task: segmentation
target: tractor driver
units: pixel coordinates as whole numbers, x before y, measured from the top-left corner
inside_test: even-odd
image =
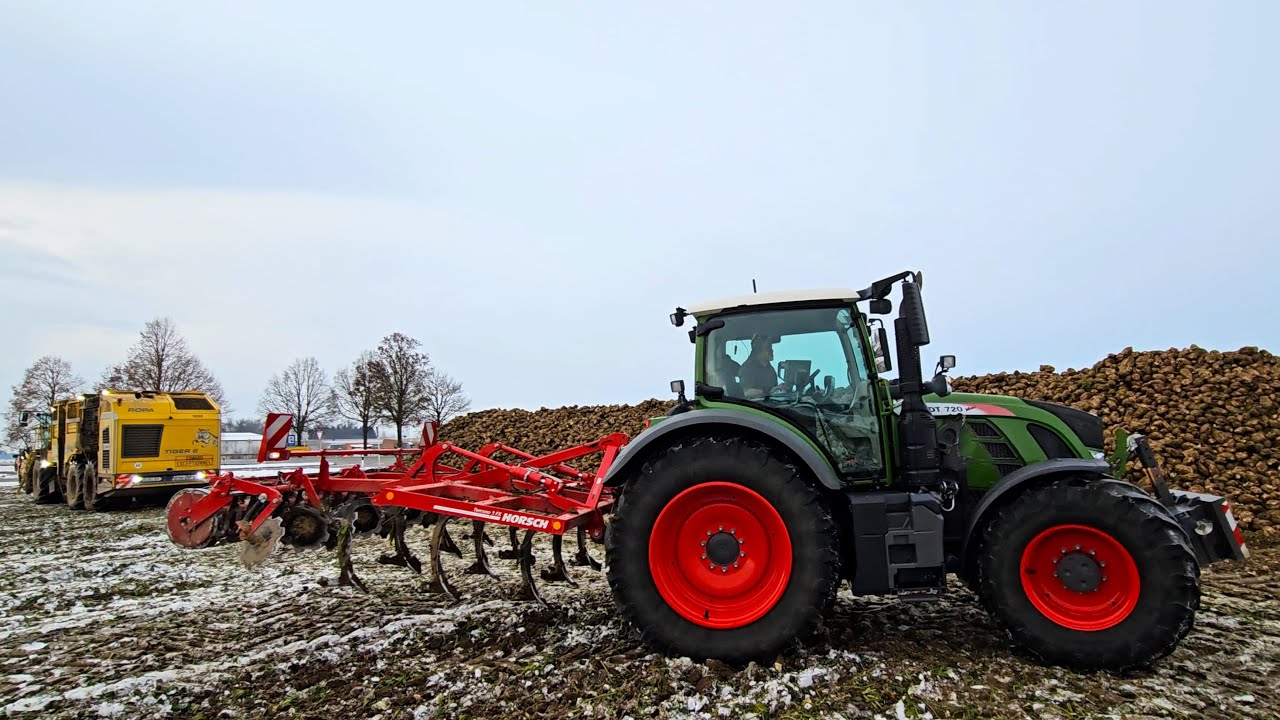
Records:
[[[751,339],[751,351],[739,370],[740,383],[743,391],[743,396],[747,398],[760,397],[786,387],[777,383],[778,378],[776,369],[772,366],[774,338],[758,334]]]

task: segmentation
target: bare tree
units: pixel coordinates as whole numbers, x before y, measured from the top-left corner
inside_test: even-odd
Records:
[[[382,415],[396,426],[397,448],[403,445],[403,426],[421,420],[426,416],[429,395],[427,386],[431,373],[428,355],[417,350],[421,344],[417,340],[397,332],[383,338],[376,351],[376,362],[372,367],[377,405]]]
[[[427,391],[428,395],[426,413],[428,418],[442,425],[454,417],[470,409],[470,400],[463,391],[463,384],[444,373],[437,370],[432,372],[427,382]]]
[[[324,421],[331,415],[333,395],[326,374],[313,356],[294,360],[286,369],[269,380],[258,406],[263,414],[270,412],[286,412],[292,414],[299,441],[303,440],[305,428],[310,424]]]
[[[219,382],[191,350],[172,319],[165,317],[148,321],[140,333],[138,341],[132,346],[124,363],[107,368],[99,382],[99,388],[115,388],[133,390],[149,390],[165,392],[195,390],[207,393],[226,413],[230,410]]]
[[[372,352],[364,351],[352,365],[337,372],[334,379],[334,405],[338,414],[347,419],[360,424],[364,449],[368,448],[369,430],[382,415],[379,405],[375,378],[377,358]]]
[[[46,355],[38,359],[24,371],[21,381],[13,387],[9,407],[5,413],[5,442],[17,445],[30,443],[32,427],[19,425],[21,411],[45,411],[57,401],[71,396],[80,390],[85,381],[73,373],[71,365],[65,360],[56,356]]]

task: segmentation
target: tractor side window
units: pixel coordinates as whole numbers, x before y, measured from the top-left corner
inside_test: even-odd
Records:
[[[761,406],[794,422],[831,454],[839,470],[854,476],[878,475],[882,469],[879,417],[875,410],[873,390],[866,371],[865,351],[850,311],[836,308],[813,308],[722,315],[725,325],[707,334],[704,374],[707,384],[725,389],[725,398]]]

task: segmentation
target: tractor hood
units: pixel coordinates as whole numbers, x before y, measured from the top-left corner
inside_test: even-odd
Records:
[[[1046,422],[1045,412],[1077,437],[1084,447],[1101,450],[1104,444],[1104,425],[1097,415],[1064,405],[1007,396],[966,393],[952,393],[943,398],[933,395],[926,395],[924,399],[934,417],[943,418],[958,416],[984,416],[1018,418],[1034,421]],[[1054,425],[1058,424],[1050,419],[1047,424]]]

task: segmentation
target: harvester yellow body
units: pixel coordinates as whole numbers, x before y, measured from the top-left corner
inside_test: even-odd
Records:
[[[95,508],[100,499],[160,494],[180,488],[205,486],[209,475],[216,474],[220,466],[220,407],[203,392],[145,392],[105,390],[101,393],[60,401],[39,417],[36,452],[23,465],[22,485],[42,503],[62,499],[74,509]]]

